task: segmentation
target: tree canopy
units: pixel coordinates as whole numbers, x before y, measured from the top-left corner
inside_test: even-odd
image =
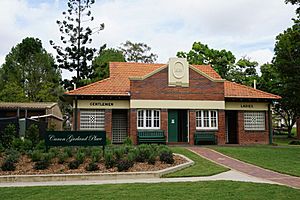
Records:
[[[227,79],[229,78],[229,72],[233,67],[236,58],[235,57],[232,53],[231,51],[221,50],[217,50],[209,48],[207,45],[203,44],[200,42],[194,42],[192,46],[192,49],[188,52],[183,52],[181,51],[177,53],[177,56],[183,58],[187,58],[188,62],[191,64],[209,64],[219,73],[222,78]]]
[[[113,48],[111,48],[107,49],[101,50],[95,58],[93,62],[93,66],[95,70],[94,75],[94,81],[101,80],[109,77],[109,62],[125,62],[125,59],[121,51]]]
[[[92,41],[91,35],[95,32],[102,30],[104,28],[104,24],[100,24],[100,27],[93,29],[86,25],[87,22],[95,20],[91,13],[91,7],[93,3],[94,5],[95,0],[68,0],[68,9],[62,13],[64,17],[63,21],[57,20],[58,27],[61,33],[61,41],[63,44],[62,46],[55,44],[51,39],[50,43],[57,52],[56,60],[57,60],[59,68],[64,69],[71,71],[76,71],[76,76],[72,76],[72,80],[64,80],[64,84],[65,88],[72,89],[74,82],[77,87],[81,86],[85,83],[80,80],[86,79],[90,79],[93,74],[93,68],[91,62],[93,60],[96,49],[89,46]]]
[[[22,42],[13,47],[5,59],[5,62],[0,69],[0,101],[32,101],[36,102],[45,101],[56,101],[61,90],[60,84],[61,76],[60,72],[54,63],[54,60],[51,54],[47,53],[45,49],[42,46],[41,40],[29,37],[22,40]]]
[[[150,63],[154,63],[157,59],[157,55],[153,53],[151,53],[151,46],[150,48],[147,44],[141,43],[134,43],[130,41],[126,41],[126,42],[121,44],[121,47],[118,48],[122,51],[125,58],[127,62],[133,62]]]

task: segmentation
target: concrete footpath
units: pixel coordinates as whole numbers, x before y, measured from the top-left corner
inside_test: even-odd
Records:
[[[189,149],[202,157],[212,161],[218,164],[239,172],[242,173],[249,175],[249,176],[268,181],[274,182],[278,184],[284,185],[295,188],[300,189],[300,177],[296,177],[279,173],[269,170],[250,164],[241,161],[230,157],[220,153],[208,148],[198,147],[190,147],[187,149]]]
[[[162,178],[140,179],[126,179],[104,180],[95,180],[73,181],[60,181],[38,182],[18,182],[4,183],[0,183],[0,187],[17,187],[40,186],[55,186],[76,185],[90,185],[113,184],[136,183],[158,183],[169,182],[167,183],[176,182],[187,182],[208,181],[227,180],[236,181],[262,183],[276,184],[275,182],[262,179],[250,176],[240,172],[233,170],[231,170],[226,172],[211,176],[203,177],[195,177],[173,178]]]

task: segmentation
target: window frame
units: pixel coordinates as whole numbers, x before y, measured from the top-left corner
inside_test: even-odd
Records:
[[[244,111],[243,117],[245,118],[243,118],[244,122],[244,130],[247,131],[258,131],[258,132],[262,131],[266,131],[266,112],[264,111]],[[246,126],[246,122],[248,121],[245,120],[246,116],[244,115],[251,113],[253,114],[254,113],[258,114],[256,113],[261,113],[262,115],[260,116],[263,116],[263,128],[260,129],[258,128],[249,127],[249,126],[250,125]],[[251,125],[253,125],[252,123]],[[257,127],[257,124],[256,125]]]
[[[144,129],[151,130],[155,130],[160,129],[161,125],[161,114],[160,110],[154,109],[140,109],[138,110],[137,111],[137,129],[140,130],[146,130]],[[149,116],[146,115],[149,113],[149,110],[151,114],[150,119],[151,120],[150,122],[151,126],[149,127],[147,127],[147,121],[149,121]],[[159,127],[154,127],[155,124],[157,124],[155,121],[157,121],[158,119],[158,126]],[[143,126],[139,126],[139,121],[142,121]],[[156,113],[154,112],[158,112],[158,116],[154,114]],[[140,115],[140,113],[141,112],[144,114]],[[142,117],[142,118],[140,117],[141,115]]]
[[[196,130],[218,130],[218,110],[196,110]],[[204,127],[204,112],[208,112],[208,127]],[[215,120],[216,126],[217,127],[212,127],[212,120]],[[212,117],[212,112],[214,112],[216,113],[215,117]],[[197,126],[200,124],[202,126]],[[200,114],[200,115],[198,114],[199,112]]]
[[[81,109],[80,112],[80,117],[79,130],[105,130],[105,109]],[[91,116],[92,116],[96,117],[94,118],[95,122],[91,123],[83,120],[90,120]],[[96,123],[101,124],[101,128],[98,124],[98,128]],[[98,117],[97,115],[98,113]],[[100,120],[102,121],[99,121]]]

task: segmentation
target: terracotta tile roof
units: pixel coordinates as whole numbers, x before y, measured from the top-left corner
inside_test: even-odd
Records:
[[[268,99],[278,99],[282,98],[280,96],[269,93],[259,90],[247,86],[232,82],[228,81],[225,81],[224,84],[225,93],[225,97],[236,98],[249,98]]]
[[[0,102],[0,108],[7,109],[25,108],[32,109],[49,109],[56,105],[58,103],[54,102],[36,102],[28,103],[10,102]]]
[[[142,76],[146,75],[159,68],[166,64],[149,64],[141,63],[119,62],[111,62],[109,66],[110,68],[110,78],[105,79],[85,86],[79,88],[65,93],[71,95],[102,95],[125,96],[129,96],[130,88],[130,82],[129,77],[133,77]]]
[[[220,80],[222,79],[220,75],[209,65],[193,65],[193,66],[206,74],[214,79],[218,79]]]
[[[68,95],[96,95],[119,96],[130,96],[130,77],[142,77],[162,67],[166,66],[166,64],[149,64],[141,63],[119,62],[111,62],[109,66],[110,68],[110,78],[105,79],[85,86],[79,88],[65,93]],[[225,81],[224,83],[225,93],[225,97],[242,98],[258,98],[277,99],[281,97],[271,94],[242,85],[233,82]],[[222,80],[221,76],[209,65],[192,65],[196,68],[214,79],[218,80]]]

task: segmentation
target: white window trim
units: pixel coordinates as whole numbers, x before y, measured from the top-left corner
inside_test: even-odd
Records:
[[[200,120],[201,118],[201,123],[202,127],[197,127],[197,116],[196,119],[196,130],[218,130],[218,111],[216,110],[196,110],[196,116],[198,111],[199,112],[201,113]],[[208,112],[209,116],[209,127],[204,127],[204,116],[203,111],[210,111]],[[216,127],[211,127],[212,120],[211,119],[211,112],[214,111],[216,112]]]
[[[146,109],[140,109],[138,110],[137,111],[137,129],[140,130],[146,130],[144,129],[151,130],[155,130],[160,129],[161,123],[161,115],[160,110]],[[146,127],[146,110],[150,110],[151,112],[151,127]],[[139,117],[138,115],[139,111],[143,111],[143,127],[139,127],[138,124]],[[158,115],[159,117],[158,118],[159,122],[158,127],[154,127],[154,111],[158,111],[159,115]]]

